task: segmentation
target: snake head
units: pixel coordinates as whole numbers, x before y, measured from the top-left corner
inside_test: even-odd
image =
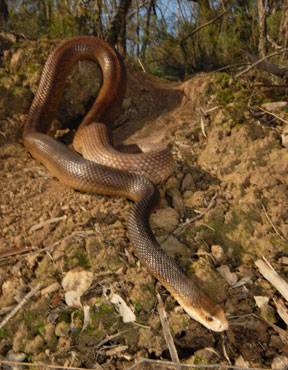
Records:
[[[209,329],[217,332],[221,332],[227,330],[229,326],[228,322],[223,311],[220,306],[217,305],[213,302],[217,309],[217,311],[213,315],[209,312],[208,312],[201,307],[193,308],[189,307],[185,307],[182,305],[187,313],[195,320],[197,321]]]
[[[174,295],[177,300],[184,309],[189,315],[193,319],[197,321],[209,329],[218,332],[224,331],[228,329],[229,325],[223,310],[220,306],[210,299],[207,295],[202,289],[195,281],[190,278],[187,278],[184,285],[182,285],[182,294],[177,294],[174,290]]]

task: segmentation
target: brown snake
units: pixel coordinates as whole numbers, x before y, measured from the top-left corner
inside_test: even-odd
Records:
[[[66,186],[87,192],[123,196],[133,200],[135,204],[129,216],[128,225],[129,236],[137,254],[143,264],[172,294],[189,315],[211,330],[222,331],[229,327],[222,309],[208,297],[190,277],[186,276],[179,266],[165,254],[157,242],[149,226],[149,215],[160,203],[160,194],[154,182],[159,182],[171,173],[171,155],[167,149],[154,150],[150,153],[132,154],[121,153],[115,150],[110,141],[110,134],[106,129],[113,121],[119,112],[126,90],[126,71],[124,63],[115,49],[105,42],[89,36],[83,36],[66,41],[59,45],[49,57],[45,65],[37,92],[30,109],[23,133],[23,142],[34,158],[38,160]],[[49,129],[63,91],[66,78],[72,69],[79,60],[91,60],[97,63],[102,71],[103,83],[97,98],[76,132],[73,143],[74,151],[52,137],[46,134]]]

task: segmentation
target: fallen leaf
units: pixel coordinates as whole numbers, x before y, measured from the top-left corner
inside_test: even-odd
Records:
[[[116,306],[119,311],[120,314],[123,319],[123,322],[126,323],[130,322],[134,322],[136,321],[136,317],[132,310],[131,310],[123,299],[117,294],[113,294],[111,298],[111,303],[112,303]]]

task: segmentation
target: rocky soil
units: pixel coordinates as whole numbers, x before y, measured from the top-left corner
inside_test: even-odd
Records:
[[[128,88],[121,115],[115,124],[114,131],[116,143],[149,142],[164,142],[170,147],[175,159],[174,174],[159,187],[162,197],[161,207],[151,216],[151,226],[163,248],[186,272],[199,280],[211,297],[223,307],[229,320],[230,328],[226,333],[213,333],[188,317],[170,295],[139,262],[127,235],[127,218],[133,203],[125,199],[82,193],[64,187],[27,153],[21,142],[21,131],[38,82],[45,59],[58,42],[45,40],[16,42],[3,46],[0,70],[0,174],[1,178],[0,209],[0,359],[98,369],[167,369],[168,365],[158,361],[170,361],[169,349],[164,337],[158,309],[157,290],[162,298],[179,358],[183,364],[218,364],[248,367],[284,369],[288,362],[287,322],[278,309],[282,296],[261,274],[254,262],[265,256],[282,279],[287,279],[288,263],[288,156],[285,124],[288,120],[287,90],[266,86],[268,77],[253,71],[236,80],[226,73],[197,74],[184,83],[167,81],[141,72],[128,65]],[[74,130],[98,92],[99,84],[93,78],[100,75],[90,63],[82,62],[75,68],[67,84],[62,102],[53,125],[53,133],[69,145]],[[137,321],[127,323],[114,298],[121,297]],[[37,290],[5,325],[1,323],[35,286]],[[144,364],[142,358],[156,361]]]

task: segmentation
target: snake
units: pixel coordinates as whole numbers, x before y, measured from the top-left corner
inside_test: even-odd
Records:
[[[125,197],[135,202],[128,216],[128,234],[137,256],[146,269],[170,292],[191,318],[199,322],[207,328],[214,331],[223,331],[228,329],[228,323],[223,309],[208,296],[192,276],[188,276],[178,264],[165,253],[157,241],[150,227],[149,220],[151,213],[160,206],[161,199],[157,184],[173,172],[173,159],[169,150],[160,146],[145,152],[126,152],[115,148],[111,132],[113,123],[119,114],[125,96],[127,83],[127,73],[124,61],[116,49],[105,41],[92,36],[79,36],[60,43],[49,56],[45,64],[38,87],[27,116],[22,135],[23,143],[32,156],[46,167],[48,171],[66,187],[90,193]],[[82,60],[94,61],[100,68],[102,75],[102,84],[97,97],[77,129],[71,147],[55,139],[49,132],[64,90],[66,80],[75,65]]]

